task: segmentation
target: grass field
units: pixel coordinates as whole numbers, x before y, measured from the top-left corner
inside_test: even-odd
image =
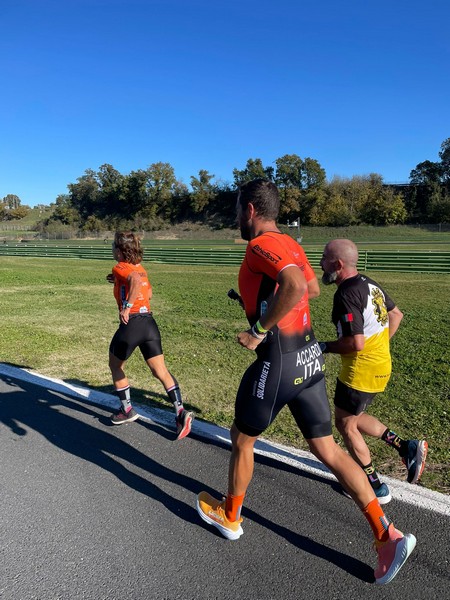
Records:
[[[2,323],[0,330],[1,361],[32,369],[47,375],[111,393],[112,388],[107,361],[109,342],[117,326],[117,311],[111,288],[104,279],[114,261],[18,258],[2,258],[0,269],[3,291],[0,300]],[[236,288],[237,267],[193,267],[147,264],[154,290],[153,311],[161,331],[167,364],[179,381],[188,404],[199,418],[226,426],[231,426],[235,393],[243,370],[253,360],[253,354],[241,348],[235,341],[236,334],[247,326],[240,306],[228,299],[226,293],[232,287]],[[450,275],[370,273],[372,277],[379,280],[405,313],[404,321],[392,344],[394,372],[386,392],[378,397],[370,411],[403,437],[427,436],[430,446],[428,464],[421,483],[429,488],[449,494],[450,430],[450,353],[448,343],[450,335]],[[137,352],[129,361],[127,372],[133,387],[133,396],[136,401],[171,408],[159,383],[153,379]],[[311,303],[316,334],[319,339],[334,339],[334,331],[329,319],[334,288],[322,288],[322,295]],[[374,461],[382,473],[401,478],[406,475],[397,454],[380,441],[369,439]],[[264,437],[306,449],[288,411],[284,411]],[[327,355],[327,385],[331,393],[339,365],[338,356]]]
[[[390,246],[416,245],[421,250],[425,244],[427,249],[450,250],[450,223],[438,225],[411,225],[373,226],[363,225],[343,227],[301,227],[300,235],[302,236],[304,246],[321,247],[331,239],[339,237],[353,239],[360,247],[376,249],[381,246],[386,249]],[[240,238],[240,232],[236,229],[221,229],[213,230],[199,223],[192,223],[188,222],[168,226],[165,230],[144,232],[144,242],[149,244],[158,243],[172,243],[209,245],[217,243],[234,244],[234,240]],[[49,208],[42,212],[35,207],[23,220],[0,224],[0,240],[5,239],[11,241],[22,239],[34,240],[37,234],[30,230],[41,218],[48,215]],[[61,240],[61,234],[43,234],[43,242],[59,242],[87,244],[103,243],[104,237],[112,239],[113,234],[109,232],[100,232],[89,239],[75,238],[71,240]],[[298,235],[297,227],[289,227],[284,223],[280,223],[281,231],[290,233],[295,239]],[[19,229],[22,223],[25,229]]]

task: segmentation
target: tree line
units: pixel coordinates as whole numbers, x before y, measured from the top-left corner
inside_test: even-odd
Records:
[[[375,173],[348,178],[336,177],[328,181],[324,169],[316,159],[301,157],[295,154],[285,155],[275,160],[272,166],[265,166],[260,158],[249,159],[243,169],[233,169],[233,182],[214,181],[215,176],[204,169],[190,179],[190,188],[177,178],[173,167],[168,163],[159,162],[127,174],[122,174],[110,164],[103,164],[97,172],[89,168],[75,183],[68,184],[68,193],[57,197],[50,217],[43,219],[37,228],[42,231],[63,227],[91,232],[108,229],[131,228],[150,231],[185,221],[201,222],[214,228],[233,227],[235,216],[236,189],[243,183],[258,177],[268,178],[278,186],[281,200],[280,222],[295,220],[299,215],[303,225],[337,226],[365,224],[374,225],[388,225],[406,223],[437,223],[450,222],[450,137],[441,144],[438,162],[424,161],[411,170],[409,186],[398,186],[385,184],[381,175]],[[22,218],[24,209],[17,196],[7,195],[0,204],[0,218]]]
[[[21,200],[17,195],[11,194],[7,194],[4,198],[0,200],[0,221],[9,221],[18,220],[24,218],[28,213],[30,209],[26,206],[21,204]]]

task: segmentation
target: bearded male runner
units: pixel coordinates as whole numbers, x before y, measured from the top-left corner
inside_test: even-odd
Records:
[[[394,578],[415,547],[416,539],[412,534],[402,535],[384,514],[366,477],[350,456],[337,445],[332,436],[330,408],[326,392],[323,368],[323,357],[311,326],[308,299],[319,294],[318,282],[302,248],[289,236],[281,233],[276,224],[279,211],[279,197],[277,188],[271,181],[257,179],[243,185],[239,190],[237,202],[237,217],[243,239],[249,241],[239,275],[239,288],[250,329],[239,333],[237,340],[244,348],[256,352],[256,360],[245,372],[238,390],[235,408],[235,418],[231,430],[232,449],[229,467],[228,494],[222,502],[203,492],[197,498],[197,509],[201,518],[218,529],[227,539],[236,540],[243,534],[241,513],[244,497],[253,475],[254,463],[254,445],[257,439],[274,420],[280,410],[287,405],[314,455],[326,465],[349,493],[363,513],[372,528],[378,555],[378,565],[375,571],[375,581],[380,584],[388,583]]]

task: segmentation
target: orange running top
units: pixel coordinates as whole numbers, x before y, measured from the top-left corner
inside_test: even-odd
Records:
[[[267,232],[251,240],[248,244],[244,260],[241,266],[239,274],[239,288],[249,322],[252,326],[264,313],[278,288],[277,279],[279,273],[289,266],[297,266],[302,270],[307,282],[316,277],[303,249],[295,240],[288,235],[276,232]],[[298,341],[301,347],[312,333],[308,297],[307,291],[297,304],[277,325],[278,330],[281,336],[291,336],[304,338]]]
[[[128,297],[130,286],[128,279],[132,272],[136,272],[140,275],[141,281],[141,288],[137,298],[133,301],[133,306],[130,310],[130,314],[134,314],[138,313],[143,314],[150,312],[150,298],[152,289],[145,268],[140,264],[134,265],[130,263],[122,262],[118,262],[112,269],[114,276],[114,296],[121,311],[123,304]]]

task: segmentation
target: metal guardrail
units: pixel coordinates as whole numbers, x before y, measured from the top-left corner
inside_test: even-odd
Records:
[[[362,271],[420,272],[427,273],[450,273],[450,252],[440,251],[405,251],[361,250],[359,254],[358,268]],[[186,265],[202,265],[239,266],[244,256],[245,249],[244,245],[233,248],[191,247],[173,245],[165,247],[145,246],[145,262]],[[0,244],[0,256],[37,257],[48,257],[82,259],[113,260],[110,246],[64,245],[29,244],[20,243],[16,244]],[[313,268],[319,268],[322,251],[306,251]]]

